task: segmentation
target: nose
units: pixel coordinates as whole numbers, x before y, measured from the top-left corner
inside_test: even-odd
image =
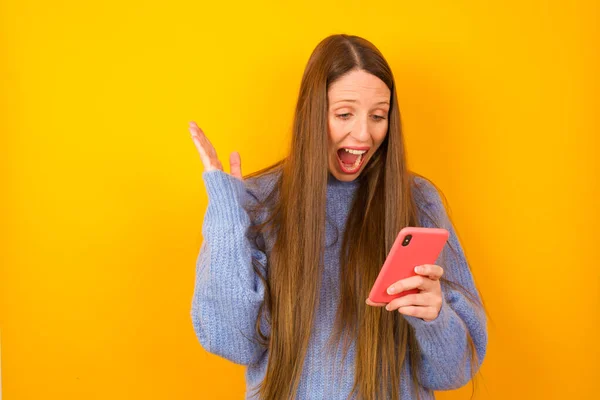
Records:
[[[351,132],[351,136],[353,136],[357,141],[362,142],[368,142],[369,136],[368,116],[366,116],[361,118],[357,118],[355,123]]]

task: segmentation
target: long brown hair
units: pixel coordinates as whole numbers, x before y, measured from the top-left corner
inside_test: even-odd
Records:
[[[319,43],[313,52],[304,71],[295,112],[291,147],[287,156],[271,166],[247,175],[245,179],[278,172],[276,183],[268,195],[248,211],[255,217],[260,214],[268,216],[250,228],[249,235],[264,251],[264,242],[257,239],[267,233],[277,235],[266,265],[253,264],[265,287],[265,299],[256,322],[257,340],[269,351],[265,378],[255,389],[262,400],[294,399],[298,387],[313,324],[313,315],[318,306],[324,249],[328,171],[327,153],[328,117],[327,88],[337,79],[352,70],[360,69],[379,77],[391,91],[388,134],[361,174],[344,233],[340,257],[340,295],[334,330],[329,341],[330,347],[342,343],[345,357],[351,342],[356,342],[355,380],[352,392],[362,399],[398,399],[400,391],[399,377],[406,360],[410,358],[410,370],[416,399],[424,392],[417,373],[421,359],[414,331],[400,313],[366,305],[365,299],[399,231],[405,226],[419,226],[419,211],[414,196],[418,187],[414,185],[415,177],[425,178],[407,169],[406,157],[395,83],[391,69],[377,47],[361,37],[340,34],[327,37]],[[477,296],[443,276],[442,284],[462,291],[474,305],[484,308]],[[472,338],[468,336],[471,375],[475,371],[476,353]],[[260,321],[265,316],[270,326],[270,335],[262,332]],[[444,223],[429,215],[437,226]],[[458,249],[451,249],[456,257]]]

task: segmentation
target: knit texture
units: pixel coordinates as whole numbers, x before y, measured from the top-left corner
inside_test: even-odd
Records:
[[[248,390],[261,382],[265,375],[269,353],[250,339],[256,336],[255,325],[265,288],[253,269],[252,258],[264,265],[275,238],[264,238],[266,245],[265,252],[258,250],[246,237],[247,227],[260,221],[251,221],[243,205],[262,199],[275,184],[275,174],[243,181],[219,170],[202,172],[209,200],[202,227],[203,241],[196,261],[196,278],[191,310],[193,326],[198,339],[205,350],[239,364],[246,365],[246,381]],[[333,328],[337,306],[339,263],[339,252],[347,217],[358,182],[343,182],[328,174],[326,210],[327,214],[326,241],[320,298],[296,399],[316,399],[345,400],[351,391],[354,380],[355,346],[351,346],[348,355],[342,364],[341,348],[331,357],[326,357],[327,351],[325,345]],[[415,331],[422,354],[422,367],[418,373],[424,388],[432,390],[447,390],[462,387],[470,381],[470,366],[467,359],[467,330],[472,337],[478,354],[477,369],[483,361],[487,345],[487,331],[485,315],[479,309],[472,307],[463,294],[442,284],[443,304],[437,319],[428,322],[416,317],[404,316]],[[413,193],[419,210],[419,219],[422,226],[434,227],[432,216],[442,219],[443,227],[450,231],[449,244],[460,253],[458,258],[449,256],[448,243],[435,263],[444,267],[444,277],[458,283],[479,297],[461,246],[438,193],[431,184],[417,176],[414,183],[416,189]],[[412,383],[409,374],[409,363],[405,363],[401,378],[401,399],[411,399]],[[434,398],[430,391],[422,395],[423,400]],[[263,318],[261,325],[268,334],[269,328]],[[460,374],[460,365],[464,365],[465,374]],[[245,399],[254,399],[247,390]]]

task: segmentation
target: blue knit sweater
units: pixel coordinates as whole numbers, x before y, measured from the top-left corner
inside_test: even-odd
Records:
[[[252,222],[242,205],[263,198],[275,183],[275,174],[242,181],[220,170],[202,172],[209,200],[202,227],[203,240],[196,263],[196,278],[191,310],[192,322],[197,337],[204,349],[238,364],[246,365],[247,388],[251,388],[264,378],[268,359],[268,352],[246,338],[255,336],[255,324],[259,307],[263,300],[264,286],[252,268],[251,258],[257,258],[264,266],[267,256],[246,239],[246,230]],[[353,195],[358,185],[357,181],[341,182],[329,173],[326,210],[328,217],[336,226],[327,223],[323,278],[320,300],[297,394],[297,399],[316,399],[345,400],[353,387],[355,347],[351,347],[346,360],[342,363],[341,345],[335,359],[325,357],[325,344],[331,332],[337,306],[337,299],[340,240],[335,241],[337,232],[343,232]],[[470,332],[478,353],[478,369],[482,362],[487,348],[486,317],[479,309],[472,307],[461,293],[450,289],[442,283],[443,304],[437,319],[428,322],[416,317],[404,316],[415,331],[422,354],[422,366],[419,374],[423,386],[430,390],[423,394],[424,399],[433,398],[432,390],[445,390],[458,388],[469,382],[470,365],[464,361],[467,350],[466,331]],[[449,242],[460,251],[460,258],[447,257],[447,245],[436,263],[444,268],[444,277],[461,284],[478,296],[464,253],[435,188],[423,179],[417,177],[414,183],[421,189],[414,192],[418,208],[427,212],[420,212],[420,221],[423,226],[434,226],[426,214],[440,216],[450,232]],[[401,379],[400,399],[410,399],[412,390],[407,361]],[[265,238],[267,255],[273,247],[274,238]],[[465,374],[458,374],[460,364],[465,364]],[[270,332],[263,319],[264,330]],[[246,399],[252,399],[247,389]]]

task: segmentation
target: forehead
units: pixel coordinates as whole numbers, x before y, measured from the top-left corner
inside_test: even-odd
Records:
[[[389,100],[390,95],[390,91],[386,84],[380,79],[373,75],[363,71],[354,71],[341,77],[330,85],[328,92],[328,97],[331,102],[340,101],[346,99],[352,99],[359,100],[362,98],[367,98],[375,100]]]

